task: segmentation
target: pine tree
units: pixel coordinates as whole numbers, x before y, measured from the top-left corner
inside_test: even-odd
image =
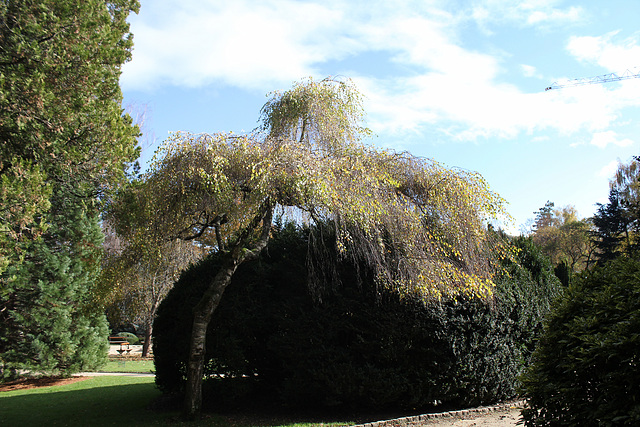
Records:
[[[46,234],[30,246],[34,253],[20,267],[10,266],[9,270],[12,274],[12,303],[8,309],[10,322],[5,324],[7,334],[0,335],[0,350],[5,365],[59,374],[65,374],[95,367],[106,360],[107,344],[105,337],[108,333],[106,319],[103,314],[92,306],[92,287],[99,270],[102,238],[97,212],[75,198],[57,197],[52,208],[50,226]]]
[[[598,204],[598,209],[593,218],[593,222],[596,229],[594,233],[598,263],[601,264],[614,259],[628,248],[629,235],[627,213],[620,202],[618,191],[611,188],[609,196],[609,202],[606,204]]]

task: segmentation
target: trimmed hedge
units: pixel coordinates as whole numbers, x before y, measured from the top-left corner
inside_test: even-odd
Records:
[[[565,295],[553,310],[538,349],[535,353],[534,362],[523,377],[524,390],[528,396],[528,408],[522,412],[527,426],[591,426],[640,425],[640,295],[640,260],[623,257],[598,268],[593,269],[570,286]]]
[[[138,345],[140,344],[140,340],[135,334],[128,332],[119,332],[113,335],[122,337],[126,339],[130,345]]]
[[[226,406],[255,400],[257,395],[273,404],[297,407],[413,410],[437,405],[466,406],[495,402],[515,395],[518,376],[530,356],[541,321],[560,286],[551,267],[527,239],[516,240],[521,261],[527,268],[515,263],[507,264],[492,301],[464,300],[425,303],[399,299],[390,293],[380,292],[366,276],[356,277],[356,269],[347,264],[341,265],[341,284],[323,295],[321,302],[311,297],[306,284],[307,231],[289,225],[276,234],[259,260],[243,264],[238,270],[212,320],[207,339],[207,375],[211,376],[205,383],[205,400]],[[184,381],[190,331],[191,310],[217,268],[214,256],[185,272],[160,307],[154,327],[154,351],[158,386],[165,392],[181,391]]]

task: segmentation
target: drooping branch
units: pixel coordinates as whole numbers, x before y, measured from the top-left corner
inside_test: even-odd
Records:
[[[178,233],[177,237],[187,241],[194,240],[200,238],[208,229],[213,227],[215,230],[219,245],[221,241],[219,234],[219,230],[220,226],[225,224],[228,222],[226,214],[218,215],[211,219],[209,219],[209,215],[205,212],[200,215],[200,219]],[[189,231],[193,231],[195,227],[198,231],[189,233]]]
[[[255,256],[259,255],[260,251],[267,245],[272,220],[274,207],[273,204],[269,198],[268,198],[262,202],[257,211],[257,213],[252,219],[250,223],[241,231],[233,245],[232,251],[244,251],[242,260],[254,258]],[[258,240],[251,249],[247,249],[247,244],[258,227],[261,221],[263,224]]]

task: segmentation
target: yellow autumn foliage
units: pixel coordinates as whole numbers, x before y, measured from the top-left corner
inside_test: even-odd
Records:
[[[297,216],[313,223],[331,224],[336,228],[337,246],[343,256],[366,262],[375,271],[380,283],[401,293],[430,298],[464,294],[485,297],[491,295],[494,258],[500,254],[487,231],[488,223],[505,215],[504,202],[478,173],[447,167],[435,161],[366,144],[362,140],[371,133],[361,126],[363,114],[359,95],[351,82],[328,79],[317,82],[310,79],[298,83],[289,91],[274,94],[262,111],[262,125],[255,132],[243,135],[229,133],[207,134],[175,133],[159,150],[147,175],[139,201],[145,205],[151,230],[159,236],[188,238],[207,236],[206,229],[216,228],[223,240],[207,242],[217,250],[233,244],[235,236],[255,223],[254,217],[266,205],[295,210]]]

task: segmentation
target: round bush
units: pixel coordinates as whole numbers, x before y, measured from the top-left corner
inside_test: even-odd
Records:
[[[565,295],[554,309],[534,356],[534,362],[523,377],[524,390],[528,397],[529,408],[522,412],[527,426],[591,426],[640,425],[640,372],[638,364],[640,360],[640,260],[624,257],[589,272],[570,286]]]
[[[345,263],[340,265],[341,283],[322,295],[321,300],[312,297],[307,286],[306,263],[308,231],[288,225],[274,236],[267,249],[258,260],[241,265],[213,317],[207,337],[205,400],[226,406],[255,400],[257,395],[264,403],[300,407],[414,410],[437,404],[450,407],[484,404],[511,397],[516,393],[517,378],[532,350],[537,331],[541,329],[541,320],[560,286],[550,267],[528,240],[518,240],[520,262],[505,262],[505,271],[497,280],[496,295],[489,301],[466,299],[426,303],[404,299],[378,289],[365,272]],[[191,325],[191,310],[217,268],[217,257],[213,256],[183,274],[161,306],[154,327],[154,351],[158,386],[166,392],[181,391],[184,383]]]
[[[116,334],[113,336],[117,336],[125,338],[129,343],[131,345],[136,345],[140,344],[140,340],[135,334],[128,332],[120,332]]]

